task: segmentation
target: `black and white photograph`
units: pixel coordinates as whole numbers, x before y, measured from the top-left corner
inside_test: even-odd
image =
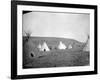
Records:
[[[33,2],[15,1],[17,2],[12,1],[12,15],[13,13],[12,22],[12,45],[13,43],[12,52],[12,78],[30,78],[49,77],[64,76],[77,75],[96,74],[97,72],[97,44],[96,40],[97,38],[96,34],[97,26],[97,6],[89,5],[68,4],[39,2]],[[14,76],[16,75],[17,77]]]
[[[57,67],[61,67],[80,66],[85,66],[90,65],[90,48],[89,50],[90,44],[90,38],[89,40],[90,34],[90,16],[89,14],[81,13],[70,13],[64,12],[66,13],[52,12],[39,12],[33,11],[29,12],[27,11],[23,11],[22,25],[23,29],[22,28],[23,34],[23,68],[38,68]]]

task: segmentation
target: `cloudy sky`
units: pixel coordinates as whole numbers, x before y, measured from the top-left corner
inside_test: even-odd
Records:
[[[22,25],[23,23],[23,35],[25,35],[24,31],[27,32],[32,32],[31,36],[49,37],[56,37],[71,38],[75,39],[81,42],[85,42],[87,38],[87,36],[89,33],[90,23],[90,19],[89,21],[90,17],[89,14],[82,14],[74,13],[76,14],[72,13],[74,14],[70,13],[59,13],[43,12],[29,12],[31,13],[23,14],[22,20],[23,21]]]

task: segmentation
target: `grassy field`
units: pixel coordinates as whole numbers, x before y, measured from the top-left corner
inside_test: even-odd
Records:
[[[55,67],[73,66],[82,66],[89,65],[89,51],[87,52],[88,51],[83,51],[83,49],[85,45],[85,43],[82,43],[72,39],[59,38],[45,37],[30,37],[28,41],[24,41],[26,40],[26,37],[23,37],[23,68],[40,68]],[[52,48],[52,50],[48,52],[39,51],[37,47],[39,43],[42,44],[43,44],[44,40],[47,43],[48,47]],[[62,50],[57,49],[57,47],[59,43],[59,41],[62,41],[67,47],[70,44],[72,44],[73,48],[72,49],[68,49]]]

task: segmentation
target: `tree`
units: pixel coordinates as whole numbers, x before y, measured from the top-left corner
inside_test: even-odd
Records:
[[[89,45],[90,36],[88,34],[87,39],[87,40],[83,49],[85,51],[89,51],[90,43]]]

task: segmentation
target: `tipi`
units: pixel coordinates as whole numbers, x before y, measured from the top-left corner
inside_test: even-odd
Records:
[[[43,51],[41,49],[42,47],[40,43],[37,48],[41,51]]]
[[[69,43],[68,49],[72,49],[72,45],[70,44]]]
[[[63,43],[61,42],[63,41],[60,41],[58,47],[58,49],[66,49],[66,45]]]
[[[50,51],[50,50],[47,45],[45,41],[43,44],[44,45],[42,45],[40,50],[43,51]]]

